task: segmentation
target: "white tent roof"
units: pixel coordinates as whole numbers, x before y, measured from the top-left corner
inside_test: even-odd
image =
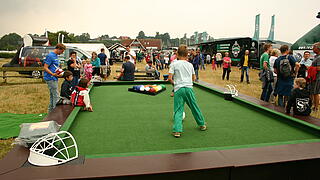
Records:
[[[86,51],[91,54],[93,52],[97,52],[95,53],[99,54],[102,47],[103,48],[105,49],[105,53],[109,59],[110,57],[110,53],[109,51],[103,43],[64,43],[64,45],[74,47],[76,47],[85,51]]]

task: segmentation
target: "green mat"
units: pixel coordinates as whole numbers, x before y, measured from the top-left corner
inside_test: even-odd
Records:
[[[75,138],[81,154],[90,157],[108,157],[125,155],[170,153],[175,152],[191,152],[211,149],[227,149],[231,147],[256,147],[268,144],[278,145],[281,144],[320,141],[319,134],[306,129],[289,122],[283,117],[278,117],[271,113],[267,113],[255,108],[229,101],[226,101],[221,97],[196,87],[194,89],[198,102],[206,120],[208,127],[208,131],[202,132],[198,129],[189,108],[185,108],[186,117],[184,121],[184,132],[182,138],[178,139],[172,137],[171,133],[172,129],[173,103],[174,98],[170,97],[171,89],[170,87],[165,91],[155,96],[151,96],[127,91],[130,85],[119,85],[117,86],[101,86],[92,88],[91,99],[93,106],[94,112],[80,112],[69,130]]]
[[[14,137],[16,137],[19,135],[20,129],[19,125],[23,123],[34,123],[39,122],[48,114],[22,114],[4,113],[0,113],[0,139],[6,139]]]

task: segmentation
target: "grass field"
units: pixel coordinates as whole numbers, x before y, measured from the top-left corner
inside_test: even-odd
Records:
[[[1,101],[0,106],[0,113],[17,113],[21,114],[36,113],[46,113],[49,100],[49,95],[47,85],[39,79],[13,78],[8,78],[6,85],[2,79],[0,79],[0,97]],[[206,82],[214,84],[218,86],[224,87],[228,84],[235,84],[240,93],[248,95],[254,97],[259,98],[261,93],[261,83],[258,78],[258,70],[250,70],[250,80],[251,84],[244,83],[240,83],[240,70],[233,66],[229,81],[224,81],[221,79],[222,73],[222,69],[218,69],[214,72],[211,68],[211,65],[207,65],[206,70],[200,70],[199,72],[200,80],[206,81]],[[4,156],[5,152],[10,149],[10,144],[12,141],[12,139],[8,140],[1,140],[0,143],[1,150],[0,153],[0,159]],[[116,75],[115,71],[121,67],[121,63],[118,63],[112,66],[112,71],[111,76],[107,79],[112,80]],[[137,65],[138,69],[144,69],[145,63],[138,63]],[[9,62],[9,59],[0,59],[0,66],[5,63]],[[319,112],[315,113],[312,113],[312,116],[319,118],[320,116]],[[168,73],[168,70],[161,70],[161,75]],[[63,80],[64,79],[59,79],[60,86]],[[14,72],[10,72],[10,74],[19,74]],[[1,148],[5,146],[6,148]]]

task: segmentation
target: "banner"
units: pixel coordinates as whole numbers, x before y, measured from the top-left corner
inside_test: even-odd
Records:
[[[255,31],[254,35],[253,40],[259,41],[260,26],[260,14],[258,14],[257,16],[256,14],[255,27]]]
[[[269,35],[267,40],[270,41],[274,41],[274,34],[275,20],[275,15],[273,15],[271,21],[271,25]]]

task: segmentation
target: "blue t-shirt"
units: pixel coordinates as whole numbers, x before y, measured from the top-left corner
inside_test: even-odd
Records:
[[[105,61],[107,57],[105,54],[106,53],[100,53],[98,56],[98,57],[100,60],[100,64],[102,65],[106,65]]]
[[[53,52],[50,52],[46,57],[45,62],[44,60],[44,64],[47,64],[49,69],[52,73],[55,73],[56,69],[60,66],[59,65],[58,55]],[[45,71],[44,74],[44,80],[49,81],[51,80],[58,81],[58,78],[54,76],[53,76]]]

